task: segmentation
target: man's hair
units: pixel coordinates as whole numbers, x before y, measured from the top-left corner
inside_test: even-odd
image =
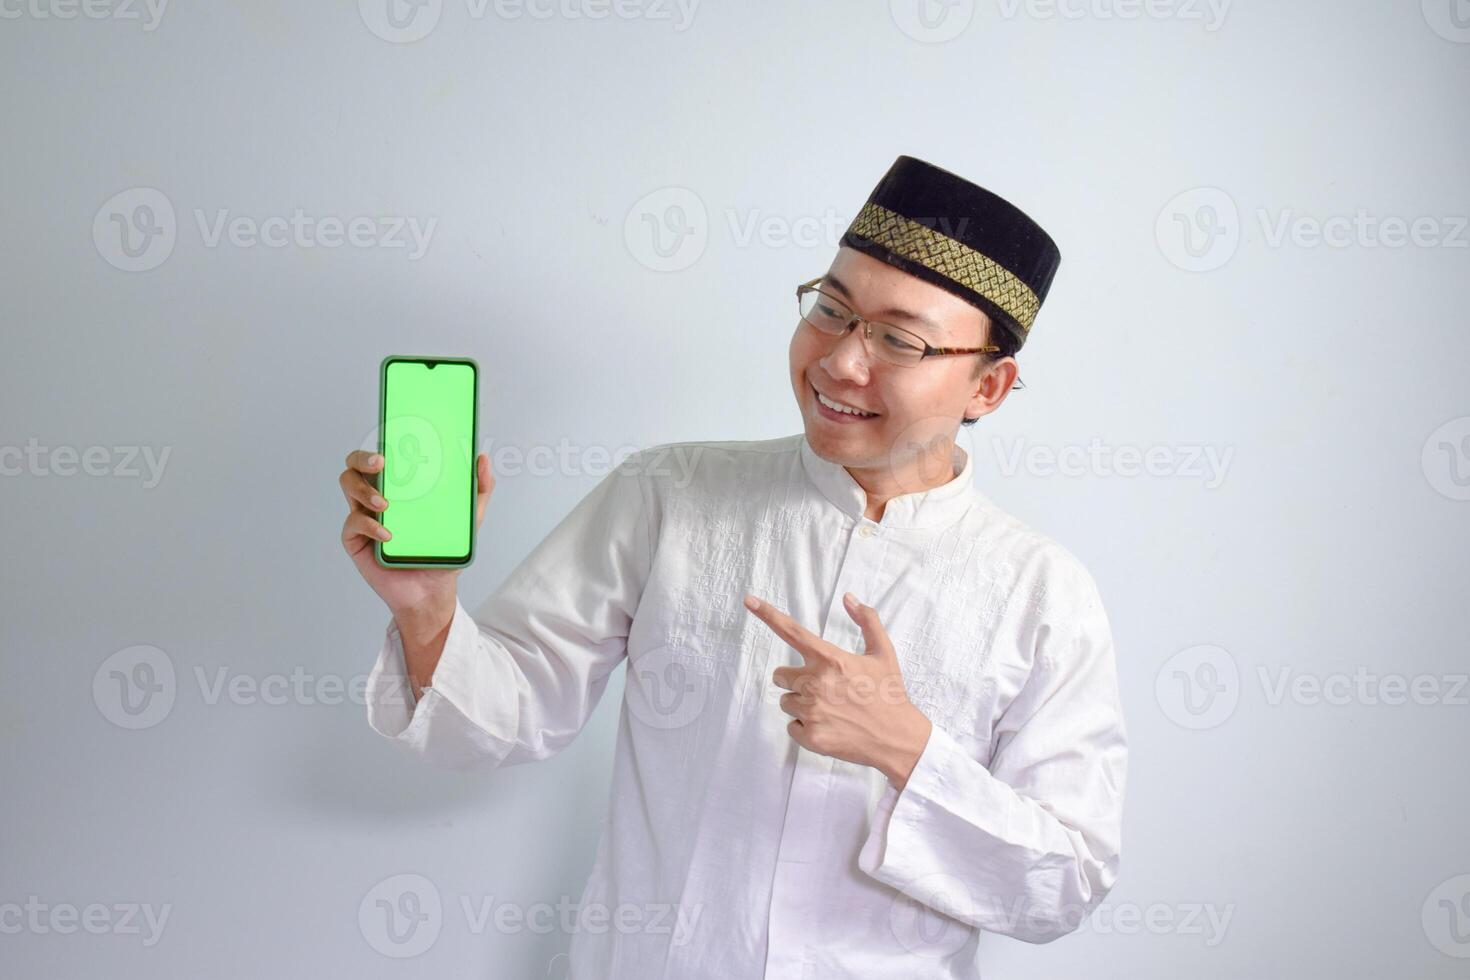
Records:
[[[987,317],[989,325],[985,344],[998,346],[1000,350],[981,355],[976,359],[976,367],[972,375],[972,380],[978,379],[988,365],[1009,356],[1013,358],[1020,348],[1019,338],[1009,327],[993,317]],[[969,426],[975,424],[979,418],[966,418],[961,419],[961,425]]]

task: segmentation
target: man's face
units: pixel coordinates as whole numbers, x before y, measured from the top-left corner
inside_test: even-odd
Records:
[[[853,468],[904,468],[922,446],[929,453],[939,449],[944,460],[963,416],[978,417],[996,408],[1011,384],[1003,370],[998,378],[989,366],[980,378],[974,374],[982,354],[927,357],[914,366],[900,366],[869,357],[858,329],[837,337],[824,334],[799,319],[789,350],[791,378],[809,442],[821,457]],[[840,250],[819,286],[861,314],[909,330],[935,347],[984,347],[990,323],[981,311],[950,292],[846,246]],[[845,405],[878,414],[859,420],[834,414],[819,404],[817,392]]]

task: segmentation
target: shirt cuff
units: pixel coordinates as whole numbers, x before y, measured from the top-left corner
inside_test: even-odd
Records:
[[[365,685],[368,722],[376,732],[455,768],[474,761],[497,763],[515,743],[519,686],[508,655],[482,643],[480,628],[457,598],[445,645],[429,683],[415,702],[407,674],[401,636],[396,620],[390,621],[380,653]]]
[[[977,792],[984,793],[992,787],[975,787],[976,775],[983,783],[994,779],[947,731],[933,724],[928,741],[903,789],[899,790],[890,782],[876,805],[870,832],[860,851],[858,863],[862,871],[897,888],[931,870],[927,866],[934,842],[926,839],[939,832],[933,825],[933,814],[948,812],[958,797],[974,798]],[[997,814],[1003,812],[1003,801],[997,793]]]
[[[396,623],[390,620],[384,642],[366,683],[366,704],[368,721],[372,728],[385,737],[396,738],[409,726],[416,704],[407,675],[401,640]]]

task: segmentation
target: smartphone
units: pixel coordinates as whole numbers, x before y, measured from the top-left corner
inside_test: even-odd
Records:
[[[392,535],[391,541],[375,541],[375,557],[380,565],[391,568],[464,568],[473,561],[475,528],[478,365],[470,358],[391,355],[383,359],[380,371],[379,450],[385,461],[378,485],[389,505],[378,517]]]

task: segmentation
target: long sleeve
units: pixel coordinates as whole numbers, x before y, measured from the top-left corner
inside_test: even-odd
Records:
[[[602,479],[471,615],[458,601],[440,661],[417,703],[412,703],[398,627],[392,622],[367,683],[367,714],[371,727],[432,764],[453,769],[486,769],[551,757],[578,735],[603,694],[611,672],[626,655],[628,633],[649,573],[657,530],[653,495],[642,465],[645,452],[634,454]]]
[[[1121,850],[1121,814],[1126,778],[1126,733],[1119,699],[1111,631],[1094,582],[1081,564],[1070,556],[1048,568],[1044,600],[1039,603],[1031,672],[996,724],[989,768],[937,725],[902,792],[890,785],[876,806],[872,828],[859,856],[860,869],[918,902],[971,925],[1033,943],[1048,942],[1078,928],[1116,882]]]

